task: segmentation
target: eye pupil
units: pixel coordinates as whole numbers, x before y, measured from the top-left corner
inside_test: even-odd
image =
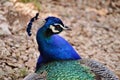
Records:
[[[56,24],[56,28],[59,28],[61,26],[57,25]]]

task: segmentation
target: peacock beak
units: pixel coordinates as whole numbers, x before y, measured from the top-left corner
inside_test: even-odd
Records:
[[[58,24],[54,24],[54,26],[59,25],[59,27],[60,27],[64,30],[73,30],[69,27],[64,25]]]
[[[65,25],[63,29],[66,30],[70,30],[71,32],[72,29],[70,27],[66,26]]]

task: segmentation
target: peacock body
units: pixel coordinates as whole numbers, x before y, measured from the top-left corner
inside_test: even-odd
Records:
[[[42,27],[38,30],[36,38],[38,44],[38,48],[40,52],[40,56],[39,57],[36,65],[36,69],[35,73],[32,74],[27,76],[24,80],[119,80],[115,74],[106,67],[100,63],[96,61],[89,59],[85,59],[81,58],[72,46],[63,38],[58,35],[58,34],[64,30],[69,30],[69,27],[65,26],[62,21],[58,18],[54,17],[47,17],[43,22]],[[38,18],[38,14],[34,17],[33,17],[28,25],[27,31],[29,36],[30,34],[31,36],[31,31],[30,31],[32,26],[32,22],[37,21],[40,23],[40,22]],[[37,25],[40,26],[40,25],[41,24]]]

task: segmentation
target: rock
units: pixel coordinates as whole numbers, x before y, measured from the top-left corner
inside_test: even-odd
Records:
[[[0,24],[0,36],[3,35],[10,35],[11,33],[9,29],[9,24],[5,22],[4,22]]]
[[[27,61],[28,60],[28,56],[22,55],[20,57],[23,61]]]
[[[11,55],[9,51],[4,47],[1,47],[0,55],[3,56],[10,56]]]
[[[7,7],[13,6],[13,3],[8,1],[7,1],[2,4]]]
[[[9,29],[10,25],[7,23],[7,19],[1,14],[0,15],[0,36],[3,35],[10,35],[11,33]]]
[[[1,67],[0,70],[0,77],[1,77],[5,74],[3,70],[2,69]]]
[[[0,14],[0,23],[1,21],[1,20],[6,21],[6,19],[2,14],[1,12]]]
[[[35,60],[31,59],[29,59],[28,62],[25,63],[26,66],[30,68],[34,66],[35,66]]]

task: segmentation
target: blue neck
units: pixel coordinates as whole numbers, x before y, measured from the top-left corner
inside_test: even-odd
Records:
[[[38,60],[37,65],[39,65],[39,64],[51,61],[60,60],[74,60],[81,59],[81,58],[71,45],[64,39],[58,35],[54,34],[56,35],[46,36],[45,34],[44,27],[43,27],[39,29],[37,33],[37,37],[36,35],[38,46],[40,48],[38,48],[41,54]]]

